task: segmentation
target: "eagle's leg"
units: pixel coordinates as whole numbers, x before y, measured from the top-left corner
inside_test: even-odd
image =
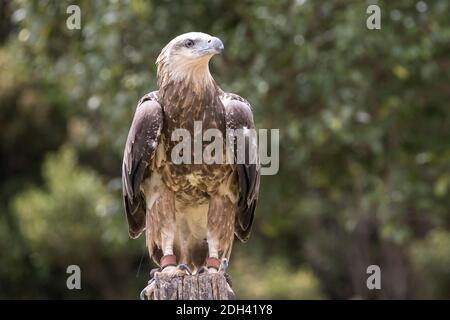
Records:
[[[175,202],[175,196],[173,192],[167,188],[158,173],[154,173],[150,179],[146,179],[142,184],[141,187],[146,199],[147,206],[146,223],[146,237],[147,245],[150,257],[153,256],[155,246],[161,249],[163,256],[160,261],[160,272],[174,276],[183,276],[187,274],[185,267],[178,267],[176,258],[173,251],[176,229]],[[155,285],[153,278],[154,272],[147,287],[142,291],[141,296],[146,295],[151,299],[154,295]]]
[[[218,271],[220,269],[221,263],[219,259],[219,252],[221,252],[223,257],[224,251],[228,255],[233,242],[236,204],[231,201],[227,195],[219,195],[221,194],[210,197],[209,207],[207,221],[207,237],[208,251],[207,266],[210,271],[214,272],[214,270]]]
[[[226,195],[218,195],[212,197],[209,204],[207,230],[208,256],[206,260],[206,267],[202,270],[211,273],[215,273],[222,271],[225,273],[227,280],[228,294],[230,299],[234,299],[235,295],[230,285],[232,281],[228,281],[230,277],[226,274],[228,266],[228,260],[227,258],[230,252],[234,237],[235,205]],[[219,258],[219,252],[225,252],[226,255],[222,254],[222,264]]]
[[[174,192],[168,188],[162,179],[161,174],[157,173],[153,173],[150,179],[145,180],[142,186],[148,207],[146,226],[147,244],[150,257],[153,253],[154,245],[161,249],[163,256],[160,261],[161,272],[175,276],[188,274],[186,266],[177,266],[177,258],[174,254],[174,245],[177,228],[176,219],[175,196]]]
[[[162,235],[162,246],[163,256],[160,261],[161,272],[167,274],[174,277],[179,276],[183,276],[187,274],[192,274],[192,272],[188,266],[184,263],[177,265],[177,258],[174,254],[173,249],[176,231],[176,225],[175,220],[172,226],[172,224],[167,228],[163,230]]]

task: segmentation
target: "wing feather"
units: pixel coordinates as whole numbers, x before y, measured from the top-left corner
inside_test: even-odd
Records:
[[[240,240],[244,242],[248,240],[253,222],[255,210],[259,192],[260,178],[260,168],[259,161],[251,162],[247,156],[244,164],[235,164],[235,171],[237,176],[239,189],[238,211],[236,216],[235,229],[235,234]],[[221,100],[225,108],[226,114],[227,129],[255,129],[252,111],[250,104],[244,99],[237,95],[229,93],[224,93]],[[246,139],[246,151],[253,147],[256,155],[258,151],[255,144],[250,143]]]
[[[139,102],[130,128],[125,147],[122,168],[122,174],[123,196],[130,237],[137,238],[145,228],[145,221],[146,207],[145,200],[140,190],[140,185],[150,171],[148,170],[157,148],[163,123],[163,115],[161,106],[156,100],[155,92],[143,97]]]

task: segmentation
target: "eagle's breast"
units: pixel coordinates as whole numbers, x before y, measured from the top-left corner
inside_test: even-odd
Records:
[[[171,190],[175,192],[177,200],[185,203],[194,204],[202,204],[207,202],[210,196],[217,193],[220,187],[229,177],[232,173],[232,167],[227,164],[194,164],[194,121],[200,122],[202,127],[202,133],[209,129],[219,129],[224,138],[226,130],[225,111],[216,88],[199,93],[194,92],[189,90],[189,88],[178,87],[178,89],[169,87],[169,92],[162,97],[162,102],[165,118],[162,134],[164,142],[164,148],[166,161],[161,170],[163,181]],[[173,131],[178,129],[184,129],[189,132],[191,139],[191,164],[174,164],[171,160],[172,149],[181,141],[171,141]],[[205,147],[211,142],[203,142],[202,147],[202,155]],[[225,144],[222,149],[225,153]]]

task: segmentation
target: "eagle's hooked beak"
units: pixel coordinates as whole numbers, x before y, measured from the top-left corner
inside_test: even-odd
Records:
[[[219,38],[215,37],[210,38],[208,41],[209,51],[210,49],[211,53],[218,54],[223,54],[224,50],[224,46],[222,42]]]

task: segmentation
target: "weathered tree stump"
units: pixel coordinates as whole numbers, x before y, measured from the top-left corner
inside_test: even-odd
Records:
[[[154,276],[155,285],[154,300],[228,300],[230,299],[228,291],[227,282],[223,272],[211,274],[206,273],[195,275],[188,275],[177,277],[172,277],[162,273],[156,272]]]

